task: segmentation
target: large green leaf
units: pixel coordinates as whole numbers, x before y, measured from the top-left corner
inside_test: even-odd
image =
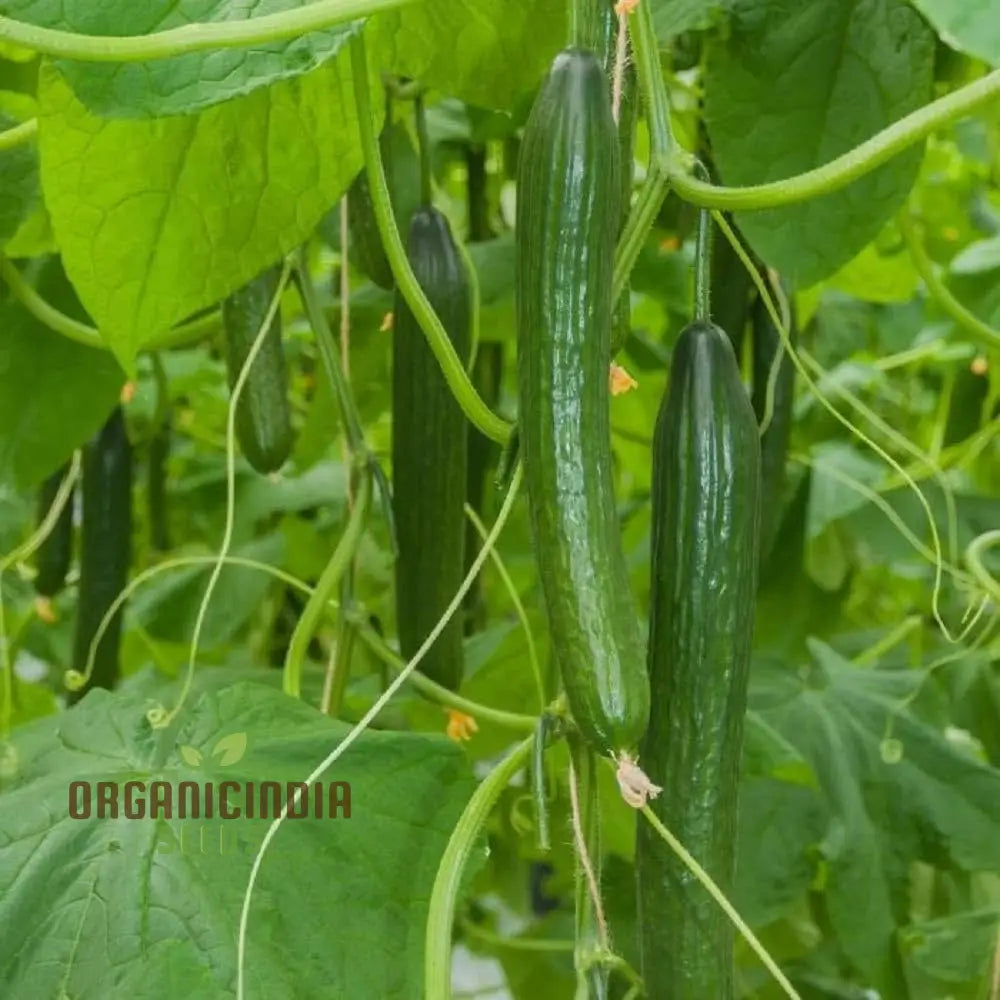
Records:
[[[657,37],[664,42],[669,42],[674,36],[690,30],[707,28],[720,18],[736,0],[651,0],[652,14]]]
[[[83,346],[49,330],[8,295],[0,301],[0,480],[24,488],[32,487],[54,471],[101,426],[117,400],[125,375],[109,352]],[[47,263],[42,273],[42,290],[54,303],[72,311],[71,292],[56,259]]]
[[[240,909],[251,864],[269,819],[69,818],[67,796],[70,782],[111,782],[120,792],[126,781],[167,781],[176,795],[179,782],[239,782],[238,805],[247,781],[302,781],[348,731],[346,726],[266,686],[245,682],[215,684],[209,670],[176,724],[153,732],[144,718],[148,691],[136,686],[128,693],[93,692],[74,710],[22,728],[13,739],[20,771],[0,799],[0,922],[5,930],[0,972],[7,996],[113,1000],[173,996],[211,1000],[233,995]],[[423,934],[430,888],[448,833],[472,789],[463,754],[443,738],[370,731],[320,780],[350,783],[350,818],[301,818],[282,825],[263,861],[249,916],[246,957],[247,997],[374,997],[398,1000],[421,997]]]
[[[706,80],[706,116],[715,162],[726,184],[745,185],[781,179],[824,164],[930,99],[933,63],[933,36],[921,19],[903,0],[814,0],[806,5],[796,0],[739,0],[734,9],[729,32],[709,44]],[[840,191],[809,202],[780,209],[739,214],[739,226],[760,256],[798,285],[807,286],[836,271],[872,240],[904,199],[915,178],[921,151],[914,149]]]
[[[150,338],[233,291],[306,239],[362,163],[347,54],[304,77],[284,81],[193,115],[145,121],[108,121],[91,116],[56,68],[43,66],[39,87],[43,187],[54,230],[70,277],[105,338],[126,367]]]
[[[417,78],[440,91],[483,108],[513,111],[541,80],[555,54],[567,41],[565,0],[536,0],[532,3],[512,3],[507,0],[451,0],[442,3],[429,0],[383,16],[386,24],[395,26],[387,52],[393,71]]]
[[[921,677],[913,672],[856,668],[823,643],[811,641],[814,665],[809,672],[775,671],[758,677],[751,691],[755,709],[802,753],[817,774],[832,817],[821,848],[827,860],[826,910],[841,946],[854,967],[886,995],[898,995],[900,968],[895,934],[908,920],[908,870],[914,860],[971,871],[1000,870],[1000,773],[962,752],[902,704]]]
[[[945,41],[952,46],[995,65],[1000,64],[1000,20],[994,0],[913,0],[914,4],[934,26]]]
[[[334,56],[358,27],[357,23],[309,33],[300,38],[243,48],[211,50],[146,62],[102,63],[59,60],[58,66],[82,102],[95,114],[110,117],[139,118],[178,114],[197,110],[247,93],[268,83],[305,74]],[[0,0],[0,13],[13,18],[46,27],[93,35],[144,35],[193,23],[214,23],[277,13],[307,5],[311,0],[188,0],[182,5],[170,0],[113,0],[96,4],[89,0]]]

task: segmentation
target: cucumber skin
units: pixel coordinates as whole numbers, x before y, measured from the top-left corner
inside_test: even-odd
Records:
[[[80,578],[72,666],[81,673],[85,670],[91,642],[105,614],[127,583],[131,554],[132,504],[132,453],[121,408],[117,406],[105,424],[84,451],[82,485],[83,515],[80,536]],[[119,654],[122,608],[115,614],[97,649],[93,673],[86,689],[68,695],[71,702],[77,701],[92,687],[112,688],[119,677]]]
[[[776,380],[771,421],[761,438],[761,478],[762,482],[760,560],[763,565],[771,553],[783,514],[787,457],[791,433],[795,385],[795,368],[788,354],[784,351]],[[757,297],[752,312],[753,389],[752,400],[758,423],[765,417],[767,386],[774,357],[782,348],[780,336],[761,298]],[[794,344],[797,338],[796,324],[793,309],[789,340]]]
[[[465,503],[468,454],[468,426],[421,329],[401,295],[397,291],[393,330],[393,504],[399,552],[395,566],[397,622],[401,653],[408,660],[426,639],[457,592],[465,575]],[[415,275],[460,357],[468,357],[471,337],[470,326],[471,293],[463,262],[444,214],[426,206],[413,214],[408,239],[408,257]],[[460,686],[463,673],[463,620],[459,611],[451,619],[420,665],[425,675],[454,691]]]
[[[34,580],[34,591],[41,597],[52,598],[62,591],[72,561],[73,541],[73,524],[74,490],[70,494],[52,530],[36,553],[36,576]],[[39,491],[37,513],[37,521],[40,526],[48,514],[69,468],[68,463],[49,477],[43,484]]]
[[[612,315],[612,268],[619,221],[620,180],[619,139],[611,113],[607,79],[594,54],[568,48],[556,58],[531,111],[522,143],[518,185],[516,279],[520,448],[528,491],[529,515],[552,644],[573,716],[586,740],[603,755],[634,750],[645,729],[650,705],[643,639],[623,553],[614,495],[610,435],[608,370]]]
[[[652,701],[650,723],[639,759],[652,780],[664,788],[650,806],[728,895],[733,881],[739,769],[746,704],[757,578],[760,507],[760,459],[757,425],[728,336],[712,324],[696,323],[688,325],[675,346],[668,388],[657,419],[653,455],[651,603],[649,661]],[[733,996],[733,929],[727,917],[648,824],[638,824],[636,864],[642,970],[648,996],[676,1000],[727,1000]]]
[[[275,315],[249,373],[237,405],[236,434],[245,457],[257,473],[266,474],[277,470],[288,459],[293,441],[288,396],[288,376],[282,341],[280,309]],[[222,314],[226,345],[226,360],[230,389],[234,386],[267,312],[280,279],[280,268],[273,266],[223,301]]]

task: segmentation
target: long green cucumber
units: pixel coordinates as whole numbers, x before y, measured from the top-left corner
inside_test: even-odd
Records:
[[[685,328],[673,352],[668,388],[657,418],[653,451],[651,612],[649,646],[651,715],[640,758],[651,779],[663,787],[650,806],[726,893],[732,890],[740,762],[757,583],[760,506],[760,454],[757,424],[728,335],[711,323],[698,321]],[[647,996],[672,1000],[729,1000],[733,994],[733,929],[727,917],[648,824],[639,823],[636,863],[642,969]]]
[[[522,141],[516,224],[516,291],[520,448],[528,491],[530,522],[553,649],[574,719],[588,742],[603,755],[634,751],[646,727],[649,705],[648,681],[643,667],[644,643],[624,558],[614,496],[610,433],[608,370],[612,314],[612,271],[621,197],[619,136],[612,117],[606,74],[593,53],[569,48],[557,56],[531,110]]]
[[[393,503],[399,550],[395,568],[397,623],[402,656],[409,658],[416,652],[453,598],[464,577],[465,503],[468,426],[420,327],[402,296],[397,293],[393,334]],[[469,355],[471,294],[464,265],[445,216],[432,207],[422,207],[412,216],[406,250],[415,276],[443,324],[459,356]],[[453,690],[460,686],[463,670],[463,625],[461,616],[454,616],[422,662],[421,672]]]
[[[236,434],[245,457],[254,469],[263,474],[277,470],[288,458],[293,442],[288,395],[288,377],[283,345],[280,312],[276,312],[250,370],[237,404]],[[226,344],[226,359],[230,387],[234,386],[268,311],[280,279],[280,268],[273,266],[227,298],[221,307]]]
[[[103,427],[85,449],[82,476],[82,524],[80,534],[80,577],[72,661],[72,668],[82,674],[86,669],[91,644],[106,613],[127,583],[131,552],[132,508],[132,453],[121,408],[117,406]],[[91,687],[112,688],[120,675],[119,654],[122,609],[118,609],[97,647],[92,674],[86,688],[70,693],[70,701],[76,701]]]
[[[753,386],[753,407],[758,420],[762,423],[766,415],[768,384],[776,357],[781,353],[774,385],[772,406],[769,423],[761,439],[761,453],[762,505],[760,546],[762,563],[766,561],[772,549],[785,506],[784,491],[788,450],[791,430],[795,383],[795,368],[787,352],[783,350],[780,336],[761,298],[757,298],[752,309]],[[793,345],[798,336],[793,307],[789,333]]]
[[[71,492],[51,531],[37,551],[35,556],[36,574],[34,581],[35,592],[42,598],[53,598],[62,590],[72,561],[73,541],[73,518],[74,496]],[[39,491],[37,513],[37,520],[40,525],[48,515],[69,468],[67,463],[46,480]]]

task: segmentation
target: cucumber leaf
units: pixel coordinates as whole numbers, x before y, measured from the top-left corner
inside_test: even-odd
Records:
[[[236,781],[240,806],[248,782],[301,782],[348,731],[348,727],[273,689],[247,681],[219,684],[208,670],[176,723],[163,730],[151,730],[144,714],[151,693],[169,703],[176,694],[132,681],[127,692],[92,692],[74,710],[17,729],[12,741],[16,771],[0,788],[0,920],[6,933],[0,975],[9,995],[111,1000],[181,995],[206,1000],[233,994],[236,977],[236,940],[246,880],[269,819],[176,818],[177,784]],[[350,817],[290,819],[280,828],[265,856],[250,907],[245,965],[248,999],[283,996],[383,997],[398,1000],[421,997],[423,933],[430,887],[450,830],[472,787],[462,752],[441,737],[369,731],[320,781],[350,784]],[[90,819],[71,819],[66,801],[70,782],[112,782],[122,805],[117,818],[97,818],[95,798]],[[175,797],[174,819],[125,818],[125,781],[143,781],[148,807],[150,782],[168,782]],[[246,750],[241,756],[215,754],[220,742]]]

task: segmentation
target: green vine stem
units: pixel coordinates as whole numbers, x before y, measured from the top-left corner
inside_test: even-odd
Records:
[[[505,937],[466,918],[460,921],[460,926],[466,935],[479,941],[489,948],[540,952],[573,952],[576,943],[568,939],[548,939],[524,937]]]
[[[409,680],[420,693],[429,699],[448,708],[453,708],[475,717],[518,732],[535,732],[539,719],[530,715],[509,712],[474,702],[438,684],[418,671],[413,671],[409,676]],[[406,661],[379,636],[359,611],[353,611],[350,617],[358,637],[367,648],[386,665],[399,674],[406,666]]]
[[[690,154],[679,154],[666,164],[670,182],[681,197],[697,206],[734,211],[752,211],[796,203],[839,190],[888,161],[941,127],[963,117],[1000,96],[1000,68],[979,79],[905,116],[844,154],[819,167],[785,179],[753,186],[730,188],[699,181],[687,172],[691,159]]]
[[[296,256],[293,278],[319,349],[321,359],[339,408],[349,448],[359,462],[369,464],[371,457],[365,439],[361,421],[341,363],[338,344],[331,330],[325,314],[318,301],[308,270],[306,246],[302,246]]]
[[[305,34],[406,5],[415,0],[317,0],[304,6],[254,18],[206,23],[194,23],[145,35],[123,36],[92,35],[47,28],[0,16],[0,40],[8,41],[46,55],[88,62],[132,62],[157,60],[204,50],[256,46],[299,37]]]
[[[455,920],[456,904],[464,869],[495,804],[510,781],[525,765],[530,756],[535,739],[533,734],[521,742],[500,764],[496,766],[477,788],[454,828],[439,865],[432,890],[426,927],[424,996],[430,1000],[451,1000],[451,960],[453,925]]]
[[[414,98],[414,114],[418,144],[420,184],[420,198],[422,207],[429,207],[432,203],[432,187],[431,146],[427,126],[423,96],[420,94]]]
[[[532,795],[535,813],[536,844],[539,850],[547,853],[551,848],[549,829],[548,802],[546,784],[545,753],[550,737],[559,721],[556,716],[544,711],[537,721],[531,767],[531,781]]]
[[[494,549],[491,553],[491,559],[508,593],[525,636],[529,660],[541,708],[545,707],[546,702],[545,685],[529,620],[517,589],[498,551]],[[488,533],[487,529],[473,508],[467,502],[464,506],[466,516],[472,524],[480,539],[484,541]]]
[[[616,250],[613,278],[613,298],[616,302],[625,288],[631,272],[666,194],[669,180],[667,166],[674,144],[670,120],[669,101],[659,60],[659,50],[649,0],[642,0],[629,19],[629,33],[641,95],[645,108],[651,147],[651,154],[646,176],[629,213]]]
[[[650,0],[641,0],[630,18],[629,32],[639,85],[645,107],[651,147],[651,162],[670,156],[674,146],[670,117],[669,101],[659,57],[659,44],[657,39]]]
[[[447,382],[463,411],[471,422],[487,437],[502,444],[509,440],[511,425],[491,411],[476,391],[439,318],[434,311],[410,267],[393,215],[385,174],[372,122],[371,101],[365,45],[362,34],[351,38],[353,78],[360,134],[374,211],[382,240],[397,286],[425,334]]]
[[[899,229],[916,270],[926,286],[929,294],[942,310],[977,341],[990,348],[997,348],[1000,344],[1000,333],[957,300],[939,276],[918,234],[915,221],[909,212],[905,210],[897,218]]]
[[[312,594],[309,598],[294,628],[289,644],[283,669],[282,687],[285,693],[297,698],[301,697],[301,681],[302,667],[308,647],[319,625],[326,607],[333,595],[357,549],[362,533],[371,495],[371,476],[366,473],[360,476],[360,482],[346,527]]]
[[[699,212],[698,219],[695,254],[695,280],[694,284],[695,318],[701,322],[708,323],[711,319],[711,254],[713,224],[710,212],[704,209]]]
[[[23,277],[10,258],[0,255],[0,276],[16,299],[34,318],[53,331],[85,346],[103,350],[110,349],[96,328],[71,318],[54,307],[37,293]],[[217,330],[220,324],[220,316],[218,309],[152,337],[143,347],[147,350],[166,349],[196,342]]]
[[[37,118],[31,118],[10,128],[0,132],[0,153],[14,148],[31,140],[37,134],[38,124]]]
[[[975,538],[968,546],[965,553],[965,560],[970,572],[975,578],[982,588],[992,599],[996,604],[1000,605],[1000,582],[986,567],[983,560],[983,555],[986,550],[997,547],[1000,543],[1000,530],[995,529],[984,533]]]

